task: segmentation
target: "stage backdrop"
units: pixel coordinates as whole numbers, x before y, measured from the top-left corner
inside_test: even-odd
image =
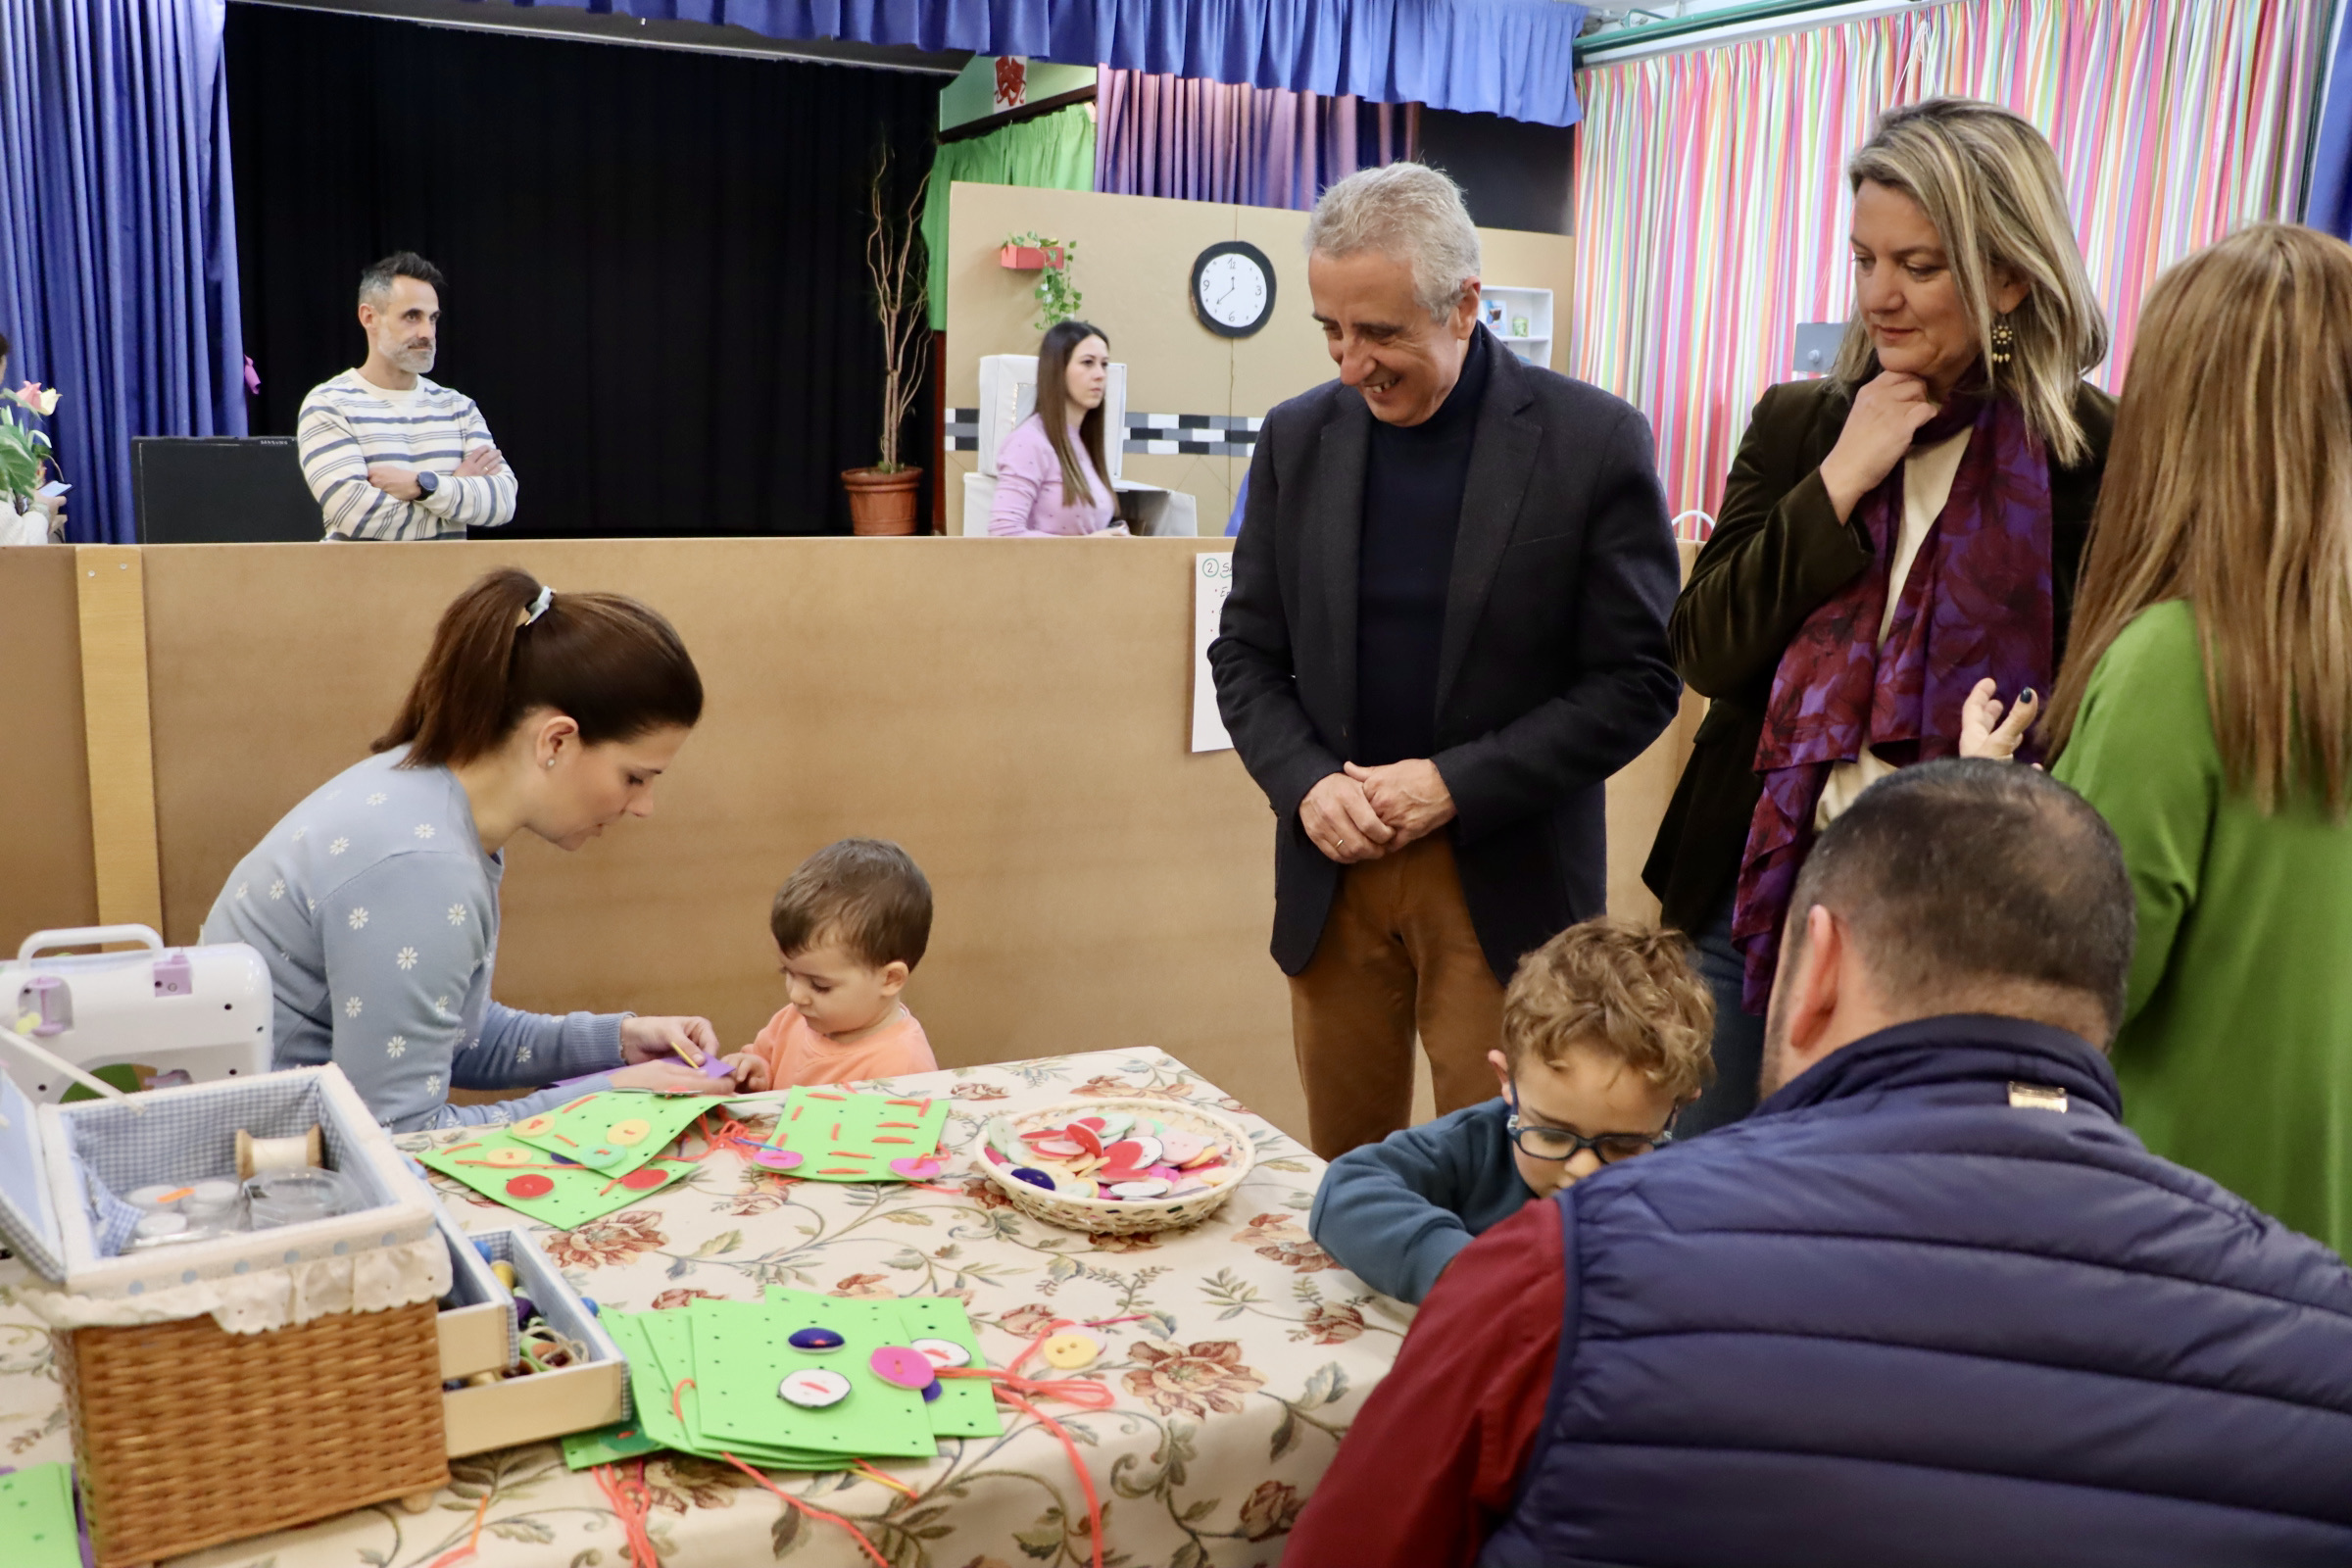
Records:
[[[995,354],[1035,354],[1040,341],[1032,290],[1038,275],[1000,267],[997,250],[1008,234],[1029,231],[1078,242],[1073,277],[1084,296],[1081,316],[1109,334],[1113,359],[1127,364],[1130,435],[1140,415],[1213,416],[1224,428],[1164,431],[1207,452],[1159,454],[1127,451],[1124,477],[1194,494],[1202,534],[1222,533],[1254,438],[1251,422],[1277,404],[1337,374],[1311,313],[1301,247],[1308,214],[1272,208],[1009,186],[956,184],[952,191],[949,231],[946,392],[950,420],[946,507],[949,532],[962,529],[962,475],[977,466],[971,437],[978,400],[978,359]],[[1275,268],[1276,303],[1272,318],[1253,336],[1228,340],[1201,326],[1190,307],[1190,281],[1196,256],[1209,244],[1237,239],[1252,242]],[[1552,289],[1554,296],[1554,368],[1569,308],[1574,241],[1557,235],[1480,229],[1487,284]]]
[[[514,535],[613,536],[847,532],[839,470],[874,462],[880,423],[881,349],[862,260],[869,159],[887,140],[906,195],[929,166],[941,75],[486,33],[264,5],[229,6],[227,60],[247,347],[263,378],[254,430],[290,435],[307,389],[365,357],[354,293],[361,269],[394,250],[416,249],[446,272],[442,354],[433,378],[473,396],[521,481]]]

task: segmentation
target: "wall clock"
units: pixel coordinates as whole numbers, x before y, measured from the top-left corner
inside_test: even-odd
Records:
[[[1216,243],[1201,251],[1193,266],[1191,293],[1194,308],[1201,324],[1213,332],[1231,338],[1247,337],[1258,331],[1269,319],[1275,304],[1276,282],[1272,264],[1261,250],[1246,241]]]

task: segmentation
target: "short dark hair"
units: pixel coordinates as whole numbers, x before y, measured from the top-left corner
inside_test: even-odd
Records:
[[[874,839],[847,839],[830,845],[812,855],[790,875],[777,894],[771,909],[771,931],[780,951],[789,957],[828,940],[838,942],[869,966],[878,968],[896,960],[913,968],[926,952],[933,911],[931,885],[909,856],[898,844]]]
[[[1890,999],[1923,1012],[1991,1010],[1970,1003],[2005,986],[2076,993],[2097,1004],[2111,1039],[2122,1021],[2135,937],[2135,903],[2119,843],[2104,819],[2082,797],[2036,768],[1999,761],[1948,760],[1906,767],[1869,787],[1816,843],[1791,891],[1788,962],[1802,946],[1804,911],[1821,905],[1849,924],[1875,978]]]
[[[374,752],[409,747],[401,766],[458,765],[498,749],[530,711],[550,708],[576,720],[584,746],[630,740],[667,726],[691,728],[699,721],[705,696],[697,669],[672,625],[657,612],[626,596],[597,592],[550,593],[534,616],[544,586],[517,567],[495,568],[471,584],[444,611],[426,658],[392,727],[374,741]]]
[[[361,274],[358,291],[359,302],[365,304],[388,295],[395,278],[405,276],[426,283],[440,293],[446,286],[444,276],[430,262],[414,252],[404,250],[385,257],[370,265]]]

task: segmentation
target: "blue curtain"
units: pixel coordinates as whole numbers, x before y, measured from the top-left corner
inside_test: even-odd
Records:
[[[1026,57],[1261,87],[1487,113],[1560,126],[1577,122],[1574,44],[1588,8],[1551,0],[540,0],[545,3],[644,17],[740,25],[772,38],[825,38]]]
[[[11,382],[30,378],[61,389],[63,402],[48,423],[71,493],[67,512],[70,537],[84,543],[133,540],[129,442],[134,435],[243,435],[246,424],[221,36],[226,0],[0,0],[0,331],[12,339]]]
[[[2352,241],[2352,26],[2346,25],[2346,13],[2352,13],[2352,3],[2338,4],[2319,128],[2315,141],[2304,221]]]
[[[1407,155],[1409,107],[1364,103],[1351,95],[1324,96],[1105,68],[1099,74],[1095,185],[1097,191],[1308,210],[1325,187],[1351,172]]]

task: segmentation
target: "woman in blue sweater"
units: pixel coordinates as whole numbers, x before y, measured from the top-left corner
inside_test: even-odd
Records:
[[[272,971],[276,1066],[338,1063],[380,1121],[399,1132],[523,1117],[604,1086],[713,1093],[732,1087],[677,1059],[719,1050],[707,1019],[574,1012],[563,1017],[517,1011],[491,1001],[506,844],[524,831],[572,851],[624,817],[650,815],[649,793],[700,717],[703,690],[691,659],[666,619],[635,601],[612,594],[558,594],[511,567],[484,575],[449,606],[400,714],[367,760],[339,774],[291,810],[232,871],[202,928],[205,943],[246,942]],[[542,1086],[590,1074],[592,1081],[486,1105],[450,1105],[448,1090]]]

